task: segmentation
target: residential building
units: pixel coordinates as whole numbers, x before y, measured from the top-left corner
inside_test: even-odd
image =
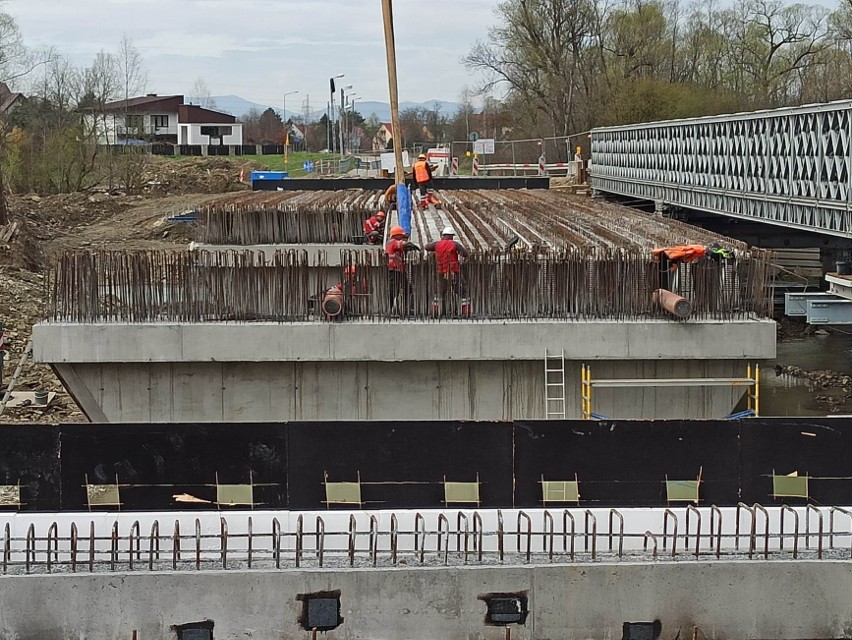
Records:
[[[184,104],[184,95],[159,96],[155,93],[108,103],[100,110],[89,109],[85,117],[87,124],[95,129],[99,144],[124,145],[156,142],[195,145],[242,145],[242,124],[233,116],[194,105]]]
[[[23,103],[26,99],[22,93],[16,92],[12,92],[6,83],[0,82],[0,116],[7,115]]]
[[[178,109],[179,145],[243,145],[242,126],[234,116],[193,105],[180,105]]]
[[[392,123],[381,123],[381,124],[374,137],[372,143],[372,149],[375,151],[383,151],[387,149],[393,138]]]

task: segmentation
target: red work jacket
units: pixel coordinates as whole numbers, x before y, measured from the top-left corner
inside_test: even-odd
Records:
[[[404,271],[404,261],[405,247],[408,241],[391,239],[386,246],[386,253],[389,257],[388,265],[388,269],[392,271]]]

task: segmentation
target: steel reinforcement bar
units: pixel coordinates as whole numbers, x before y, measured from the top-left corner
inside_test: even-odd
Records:
[[[653,301],[653,291],[663,287],[691,300],[694,318],[739,319],[767,315],[771,309],[769,254],[759,251],[739,251],[734,259],[719,261],[707,259],[662,271],[649,252],[614,248],[574,249],[567,250],[488,252],[473,254],[462,266],[460,279],[449,287],[437,272],[434,254],[408,252],[404,273],[389,275],[385,254],[343,251],[339,267],[325,267],[322,254],[310,261],[305,250],[278,252],[269,260],[260,252],[78,252],[61,255],[49,280],[48,319],[65,322],[115,321],[120,322],[295,321],[326,320],[319,307],[329,288],[341,284],[344,317],[374,320],[413,319],[417,320],[464,319],[631,319],[668,317]]]
[[[240,515],[195,517],[192,528],[152,519],[143,526],[137,519],[130,526],[98,516],[87,523],[70,522],[62,532],[56,521],[39,531],[34,523],[15,523],[16,536],[9,521],[3,526],[2,575],[61,572],[189,570],[241,568],[278,569],[312,567],[383,567],[403,565],[485,565],[497,563],[558,563],[592,561],[644,561],[660,559],[813,559],[852,560],[852,512],[840,507],[741,506],[724,511],[714,506],[667,509],[650,517],[663,519],[650,530],[634,519],[637,528],[626,529],[624,514],[618,510],[560,509],[535,512],[471,511],[414,513],[364,512],[345,514],[282,514],[282,519]]]

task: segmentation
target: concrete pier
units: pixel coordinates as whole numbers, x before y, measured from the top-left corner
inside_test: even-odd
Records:
[[[49,322],[34,327],[34,359],[51,364],[90,419],[100,422],[168,422],[367,419],[482,420],[540,419],[545,417],[544,352],[565,353],[566,418],[580,418],[580,367],[590,365],[596,378],[743,378],[747,364],[775,357],[775,322],[757,319],[737,321],[535,321],[349,322],[160,324],[101,323],[85,324]],[[730,413],[743,394],[743,387],[648,387],[596,390],[593,411],[614,418],[720,418]]]

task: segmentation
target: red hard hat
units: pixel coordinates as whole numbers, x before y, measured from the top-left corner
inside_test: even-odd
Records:
[[[386,214],[385,213],[383,210],[380,210],[376,215],[377,218],[384,218]]]
[[[405,231],[401,226],[394,226],[390,231],[390,236],[403,235],[408,235]]]

